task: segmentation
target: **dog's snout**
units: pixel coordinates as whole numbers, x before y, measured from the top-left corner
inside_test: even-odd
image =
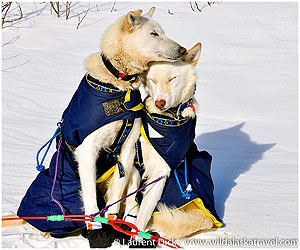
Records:
[[[187,50],[183,47],[180,46],[178,50],[181,55],[184,55],[185,54]]]
[[[160,100],[156,100],[155,102],[155,106],[159,109],[161,109],[165,107],[166,101],[162,99]]]

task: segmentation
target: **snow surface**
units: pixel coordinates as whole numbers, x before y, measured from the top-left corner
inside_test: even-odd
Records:
[[[215,197],[217,210],[225,224],[223,228],[193,236],[200,239],[233,238],[298,238],[297,163],[298,157],[297,108],[297,54],[297,18],[298,8],[297,3],[216,3],[210,6],[204,3],[198,4],[205,8],[200,12],[191,10],[189,2],[158,3],[140,2],[117,2],[113,9],[113,2],[90,3],[90,10],[77,30],[78,16],[83,17],[85,11],[88,7],[89,3],[72,3],[70,19],[66,21],[64,15],[60,19],[50,13],[49,3],[22,3],[24,18],[19,22],[5,25],[2,31],[2,109],[3,113],[2,134],[2,215],[16,213],[19,204],[27,189],[37,174],[35,167],[35,152],[51,137],[62,114],[85,72],[83,64],[85,57],[91,53],[99,50],[99,42],[104,29],[117,18],[131,10],[140,8],[146,11],[152,6],[158,7],[153,17],[160,22],[167,35],[189,49],[199,40],[204,46],[197,71],[199,77],[196,95],[200,105],[200,111],[198,117],[196,142],[199,148],[208,150],[213,156],[212,174],[215,184]],[[64,239],[44,238],[33,228],[27,225],[16,228],[5,228],[2,232],[2,247],[43,248],[43,247],[78,248],[88,247],[88,241],[80,236]],[[16,13],[16,9],[8,14],[9,18]],[[53,147],[47,159],[48,163],[53,151]]]

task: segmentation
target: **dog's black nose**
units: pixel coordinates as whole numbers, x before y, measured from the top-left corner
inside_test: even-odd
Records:
[[[179,47],[179,50],[178,50],[180,54],[184,55],[185,54],[187,50],[183,47]]]

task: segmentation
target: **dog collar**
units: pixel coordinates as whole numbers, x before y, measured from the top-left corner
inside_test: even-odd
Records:
[[[97,79],[93,77],[89,74],[86,74],[86,80],[89,85],[93,88],[99,91],[104,92],[114,93],[117,92],[123,92],[123,91],[115,87],[114,85],[107,83],[102,82]]]
[[[104,54],[102,52],[101,57],[103,62],[106,67],[116,78],[120,80],[132,82],[133,81],[137,78],[138,74],[130,75],[129,76],[127,72],[121,72],[116,69]]]
[[[177,107],[171,108],[168,110],[175,118],[176,119],[177,119],[181,118],[181,114],[184,109],[188,107],[191,107],[194,113],[195,111],[195,107],[194,107],[192,98],[187,101],[187,102],[179,104]]]
[[[143,110],[150,119],[151,120],[157,124],[164,126],[171,127],[176,127],[181,126],[188,122],[191,118],[187,117],[185,118],[181,117],[175,118],[171,118],[167,116],[155,113],[151,113],[146,109]]]

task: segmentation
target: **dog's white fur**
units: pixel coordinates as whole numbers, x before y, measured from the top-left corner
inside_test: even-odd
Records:
[[[148,72],[147,77],[147,83],[145,87],[149,95],[145,101],[145,105],[150,113],[157,113],[169,116],[173,118],[173,114],[167,111],[169,108],[178,106],[180,104],[186,102],[194,96],[197,81],[195,70],[201,51],[201,44],[197,43],[194,47],[189,50],[182,60],[172,63],[153,63]],[[187,236],[200,230],[211,228],[213,224],[212,220],[206,217],[200,209],[196,209],[195,205],[191,204],[185,208],[185,211],[173,210],[165,205],[160,203],[160,213],[157,215],[153,215],[152,224],[152,228],[163,232],[167,237],[174,238],[181,238]],[[139,209],[133,198],[129,198],[125,204],[133,209],[127,209],[133,214],[139,210],[137,217],[136,224],[139,230],[145,230],[155,207],[160,198],[166,182],[166,177],[158,182],[146,188],[143,195],[143,199]],[[147,182],[150,182],[161,176],[169,176],[170,172],[170,168],[164,160],[146,140],[140,136],[145,172],[142,177],[147,176]],[[190,107],[186,107],[182,113],[182,117],[188,117],[195,118],[195,111]],[[164,107],[157,108],[156,103],[163,100],[165,104]],[[137,188],[138,182],[133,182],[133,186],[129,187],[129,192]],[[135,180],[139,178],[139,173],[133,169],[133,177]],[[196,105],[196,101],[193,97],[193,104]]]
[[[163,30],[157,22],[151,18],[155,8],[151,8],[149,12],[142,16],[140,10],[130,12],[125,16],[120,18],[105,31],[102,38],[101,47],[102,52],[118,70],[130,74],[139,74],[148,70],[150,62],[157,61],[174,61],[178,59],[182,56],[182,47],[165,35]],[[100,151],[111,146],[122,124],[122,121],[116,121],[102,127],[92,133],[85,138],[82,144],[78,146],[75,152],[76,159],[79,165],[79,170],[85,214],[89,215],[98,212],[96,197],[96,161]],[[118,169],[113,175],[107,190],[107,205],[120,199],[128,182],[132,170],[135,151],[133,147],[139,136],[140,126],[140,119],[136,119],[131,132],[122,147],[118,160],[123,164],[125,172],[125,177],[119,178]],[[140,83],[139,78],[132,83],[116,79],[106,68],[103,63],[99,53],[94,53],[87,58],[85,63],[87,72],[102,82],[107,82],[122,90],[126,90],[139,87]],[[120,203],[109,208],[108,214],[115,214],[119,212]]]

